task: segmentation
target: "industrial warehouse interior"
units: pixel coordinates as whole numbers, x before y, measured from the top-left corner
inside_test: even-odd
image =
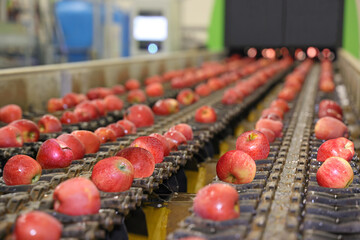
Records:
[[[360,239],[360,58],[360,0],[194,0],[0,0],[0,240],[72,240],[76,239],[93,240],[238,240],[351,240]]]

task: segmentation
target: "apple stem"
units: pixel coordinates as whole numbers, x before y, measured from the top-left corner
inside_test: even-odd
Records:
[[[251,141],[255,139],[256,137],[254,133],[250,133],[248,136],[248,141]]]

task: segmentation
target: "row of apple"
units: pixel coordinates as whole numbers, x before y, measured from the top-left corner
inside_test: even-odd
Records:
[[[181,136],[182,135],[172,133],[171,135],[176,135],[174,137],[178,136],[179,137],[180,136],[180,140],[184,140]],[[73,186],[77,184],[71,184],[69,183],[70,186]],[[133,148],[130,147],[129,149],[131,150]],[[99,164],[101,162],[100,160]],[[160,149],[162,148],[157,148]],[[95,171],[95,166],[94,169]],[[140,148],[136,148],[138,149]],[[128,151],[127,149],[126,151]],[[140,150],[136,150],[138,151]],[[55,203],[57,203],[56,201]],[[54,232],[56,232],[55,230]],[[145,119],[146,121],[146,118]],[[54,194],[55,196],[55,193]]]
[[[194,200],[193,209],[195,215],[205,219],[216,221],[223,221],[238,218],[240,215],[240,211],[238,193],[234,185],[224,184],[226,183],[235,184],[244,184],[252,182],[256,174],[256,166],[255,161],[266,159],[270,151],[270,143],[274,142],[275,138],[281,137],[282,129],[282,120],[284,115],[290,109],[288,103],[294,100],[299,91],[300,91],[306,76],[312,65],[312,61],[306,60],[291,73],[287,75],[284,86],[280,91],[277,99],[272,101],[269,108],[263,110],[260,119],[256,124],[256,129],[242,133],[237,139],[236,144],[236,150],[231,150],[222,155],[218,161],[216,167],[216,171],[218,179],[225,183],[212,183],[199,190]],[[285,101],[283,97],[284,89],[290,89],[292,96]],[[268,120],[272,121],[266,125],[260,121]],[[297,86],[293,88],[289,86]]]
[[[316,174],[317,181],[320,186],[330,188],[346,188],[352,183],[354,176],[353,171],[349,163],[352,159],[355,153],[353,142],[348,139],[349,135],[348,129],[343,120],[343,112],[341,106],[335,101],[329,99],[320,100],[318,111],[318,120],[315,125],[314,131],[317,139],[325,140],[318,149],[317,156],[317,161],[323,162]],[[321,69],[319,87],[321,91],[329,93],[335,90],[335,85],[333,79],[333,72],[331,62],[324,60],[321,64]],[[325,86],[330,86],[327,88],[323,87]]]

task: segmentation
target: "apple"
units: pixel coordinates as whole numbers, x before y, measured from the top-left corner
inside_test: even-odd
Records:
[[[134,168],[134,178],[143,178],[151,176],[154,171],[155,167],[155,160],[152,154],[147,150],[143,148],[137,147],[128,147],[124,149],[123,149],[116,154],[116,156],[122,157],[130,161]]]
[[[159,140],[160,140],[163,145],[164,153],[164,157],[169,155],[170,151],[170,146],[168,141],[167,138],[160,134],[156,133],[153,133],[148,136],[156,138]]]
[[[182,144],[187,142],[185,141],[187,141],[185,136],[180,132],[176,130],[171,130],[167,131],[164,135],[167,139],[169,139],[175,143],[177,147]]]
[[[137,130],[135,124],[132,122],[128,120],[125,119],[121,120],[120,120],[115,123],[123,127],[125,132],[125,135],[131,134],[135,134]]]
[[[39,120],[37,124],[41,133],[48,133],[61,132],[62,130],[62,125],[59,119],[54,116],[49,114],[44,114]]]
[[[74,124],[79,122],[79,120],[77,116],[74,112],[70,111],[65,111],[64,113],[63,111],[61,118],[60,117],[60,122],[63,124]]]
[[[178,94],[176,99],[177,99],[178,102],[183,105],[190,105],[194,103],[199,99],[199,95],[196,94],[192,89],[188,88],[181,90]]]
[[[324,142],[319,148],[317,154],[317,161],[323,162],[327,159],[331,157],[340,157],[348,161],[351,161],[355,153],[354,147],[354,143],[346,138],[342,137],[338,137],[340,138],[331,139]]]
[[[63,102],[66,107],[67,108],[71,108],[77,105],[78,103],[78,98],[76,93],[67,93],[62,99]]]
[[[343,114],[341,106],[336,102],[332,100],[327,99],[323,99],[325,100],[320,101],[319,106],[319,111],[325,109],[325,110],[330,109],[332,109],[342,116]]]
[[[150,136],[143,136],[136,138],[130,145],[130,147],[138,147],[143,148],[147,150],[153,155],[155,162],[156,163],[160,163],[163,161],[164,153],[165,149],[164,151],[163,143],[158,139]]]
[[[178,131],[184,135],[187,141],[188,140],[192,140],[193,138],[193,133],[192,128],[189,124],[183,123],[179,123],[181,124],[178,124],[170,128],[169,131],[174,131],[172,130]]]
[[[316,138],[324,140],[335,139],[333,138],[343,137],[347,137],[348,135],[348,129],[346,125],[341,121],[335,118],[331,117],[323,117],[318,120],[315,126],[315,134]]]
[[[49,139],[42,143],[42,144],[39,149],[37,154],[36,159],[39,163],[43,169],[47,169],[62,168],[68,167],[74,159],[74,155],[70,147],[65,143],[59,140],[55,139]]]
[[[85,154],[85,147],[83,143],[75,136],[71,134],[69,134],[65,133],[57,137],[57,140],[59,140],[65,143],[72,151],[74,160],[83,158]]]
[[[0,148],[17,147],[22,147],[23,145],[23,140],[21,132],[18,128],[17,128],[13,126],[10,125],[0,128]]]
[[[78,104],[84,101],[89,100],[85,94],[79,93],[77,95],[76,93],[77,100],[77,104]]]
[[[99,137],[94,133],[90,131],[84,130],[75,130],[77,131],[73,131],[71,134],[78,138],[83,144],[85,148],[85,154],[94,153],[95,153],[99,150],[101,142],[100,141]]]
[[[211,94],[212,90],[206,83],[202,83],[198,85],[195,89],[196,94],[197,94],[202,97],[203,97],[207,96]]]
[[[319,85],[320,92],[321,91],[328,93],[333,92],[335,89],[335,85],[333,81],[331,80],[323,80],[325,81],[320,80]]]
[[[21,107],[15,104],[9,104],[0,108],[0,121],[7,123],[10,123],[14,121],[22,118],[22,111]]]
[[[282,109],[285,114],[289,109],[290,109],[287,102],[285,100],[281,99],[276,99],[272,101],[270,105],[270,108],[275,107]]]
[[[125,84],[125,88],[128,90],[139,89],[140,87],[140,82],[138,80],[134,79],[130,79],[126,81]]]
[[[155,83],[159,83],[163,82],[163,78],[162,77],[158,75],[154,75],[154,76],[149,77],[145,79],[145,85],[147,86]]]
[[[326,116],[335,118],[341,121],[342,121],[342,115],[337,112],[336,110],[330,108],[324,109],[326,108],[319,108],[318,115],[319,118],[326,117]]]
[[[104,102],[106,110],[110,112],[111,111],[122,110],[122,109],[124,105],[123,101],[118,97],[115,95],[109,95],[104,98]]]
[[[201,123],[211,123],[216,122],[217,118],[217,115],[215,110],[210,106],[205,105],[198,108],[195,113],[195,121]]]
[[[21,214],[16,220],[14,231],[14,238],[17,240],[29,240],[33,239],[40,240],[60,240],[62,232],[62,224],[55,218],[47,213],[36,210]]]
[[[164,88],[162,84],[160,83],[152,83],[148,85],[147,85],[145,89],[146,94],[151,97],[159,97],[164,95]]]
[[[207,82],[207,84],[211,89],[212,91],[216,91],[225,87],[225,83],[223,82],[221,78],[213,77],[214,78],[210,78]]]
[[[238,150],[232,150],[227,152],[221,156],[217,163],[216,168],[217,175],[221,181],[236,184],[243,184],[252,182],[255,176],[256,172],[256,165],[254,160],[246,153],[242,151]]]
[[[98,87],[98,92],[99,98],[103,99],[110,95],[114,95],[113,90],[109,88],[102,87]]]
[[[152,108],[153,112],[157,115],[167,115],[179,112],[180,108],[179,104],[177,100],[170,98],[166,98],[168,99],[161,99],[157,101],[156,102]]]
[[[129,90],[127,97],[127,101],[130,103],[142,103],[146,102],[146,95],[144,91],[140,89]]]
[[[65,181],[58,185],[55,189],[53,194],[54,204],[54,210],[60,213],[75,216],[83,215],[96,214],[99,212],[101,205],[100,194],[97,188],[93,182],[88,179],[81,177],[77,177]]]
[[[194,199],[193,208],[194,214],[202,218],[217,221],[222,221],[234,219],[240,217],[240,212],[238,194],[235,188],[227,184],[221,183],[214,183],[206,186],[200,189],[196,195]]]
[[[116,140],[116,134],[112,129],[104,127],[99,127],[101,128],[97,128],[94,133],[95,133],[100,140],[101,145],[102,144],[108,142],[115,142]]]
[[[243,133],[237,138],[236,145],[236,149],[242,151],[246,153],[254,160],[266,159],[268,156],[270,149],[270,147],[269,142],[267,138],[262,132],[256,130],[252,130]]]
[[[223,104],[228,105],[241,103],[243,97],[241,92],[236,90],[235,88],[229,88],[231,89],[227,89],[224,93],[221,101],[222,103]]]
[[[89,101],[95,106],[97,110],[98,116],[105,116],[107,113],[107,109],[104,99],[96,99]]]
[[[295,89],[291,87],[286,87],[282,89],[278,94],[278,98],[281,99],[282,99],[288,102],[292,101],[295,97],[296,97],[297,93]]]
[[[126,110],[124,118],[134,123],[137,128],[141,127],[145,127],[152,126],[154,123],[154,114],[151,109],[151,108],[146,105],[140,104],[135,104]]]
[[[96,186],[100,191],[109,192],[122,192],[128,190],[131,186],[133,181],[134,175],[134,168],[132,164],[126,159],[122,157],[115,156],[113,157],[106,158],[96,163],[92,171],[91,179]]]
[[[262,111],[261,116],[262,118],[266,118],[266,116],[273,115],[277,116],[277,118],[281,120],[283,119],[283,115],[284,113],[281,108],[275,107],[270,107],[272,108],[267,108]]]
[[[109,125],[105,127],[108,128],[114,131],[116,138],[122,137],[125,136],[125,130],[121,125],[116,123],[111,123],[113,124],[109,124]]]
[[[15,127],[20,130],[21,134],[22,137],[24,142],[34,142],[38,141],[40,135],[40,131],[39,128],[33,121],[25,119],[20,119],[8,124],[11,126]]]
[[[47,103],[47,110],[50,114],[51,113],[58,111],[64,110],[64,104],[62,98],[50,98]]]
[[[269,143],[270,143],[274,142],[276,138],[275,134],[272,130],[265,128],[261,128],[257,129],[258,131],[263,133],[266,137]]]
[[[88,100],[92,100],[100,98],[99,97],[99,89],[97,88],[91,88],[93,89],[89,89],[89,90],[86,94],[86,95],[88,99]]]
[[[260,130],[258,129],[266,128],[271,130],[275,133],[275,137],[279,137],[282,135],[283,123],[280,121],[278,121],[270,119],[261,119],[257,121],[255,126],[255,130]]]
[[[39,163],[34,159],[26,155],[15,155],[8,160],[5,165],[3,171],[3,179],[6,185],[19,185],[30,184],[34,183],[38,181],[41,175],[42,169]]]
[[[126,91],[125,87],[121,84],[116,84],[118,85],[114,85],[112,88],[113,93],[117,95],[120,95],[125,93]]]
[[[93,120],[98,118],[99,117],[99,113],[97,107],[88,100],[86,101],[84,101],[76,106],[74,110],[75,115],[77,116],[80,122],[85,122]]]
[[[352,183],[354,175],[353,171],[349,163],[344,159],[340,157],[330,157],[324,162],[318,170],[316,174],[316,178],[319,186],[330,188],[346,188]]]

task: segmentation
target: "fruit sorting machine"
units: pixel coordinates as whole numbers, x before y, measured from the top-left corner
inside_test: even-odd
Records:
[[[177,192],[187,192],[184,169],[197,170],[198,164],[220,154],[219,142],[233,138],[233,133],[237,126],[245,121],[247,116],[256,111],[256,106],[269,104],[271,98],[278,93],[285,77],[299,63],[296,63],[279,72],[240,103],[233,105],[223,105],[221,101],[225,89],[219,90],[191,105],[184,107],[177,113],[166,116],[156,116],[154,125],[138,129],[137,133],[119,138],[114,142],[102,144],[98,153],[88,154],[82,159],[73,161],[69,167],[60,169],[43,170],[40,180],[35,184],[15,186],[7,186],[4,182],[0,182],[0,238],[10,237],[16,217],[21,213],[30,210],[39,209],[48,213],[58,219],[64,226],[61,238],[68,239],[126,239],[131,231],[141,224],[133,225],[132,213],[138,211],[144,204],[164,202]],[[339,95],[338,91],[331,93],[321,93],[317,91],[320,69],[319,64],[315,63],[308,74],[301,92],[290,104],[291,110],[284,116],[282,136],[271,143],[269,157],[265,159],[256,161],[257,173],[252,183],[235,185],[240,201],[240,218],[220,222],[203,219],[192,214],[181,222],[178,229],[168,235],[167,239],[180,239],[185,237],[196,236],[208,239],[296,239],[357,239],[359,235],[357,215],[358,207],[357,187],[358,181],[358,158],[356,154],[351,162],[355,175],[354,182],[347,189],[335,189],[319,187],[316,181],[315,174],[320,165],[316,160],[317,149],[323,141],[315,138],[314,127],[317,120],[318,103],[325,98],[343,102],[346,95]],[[150,177],[134,180],[131,188],[127,191],[119,193],[109,193],[101,192],[101,209],[98,214],[81,216],[69,216],[54,211],[52,195],[56,186],[68,179],[79,176],[90,177],[92,168],[100,160],[114,155],[120,150],[128,146],[135,138],[156,132],[163,133],[172,126],[182,122],[190,124],[194,132],[194,139],[180,146],[160,163],[156,164],[154,172]],[[41,134],[39,142],[29,143],[19,148],[0,148],[1,170],[10,157],[17,154],[25,154],[34,157],[43,141],[57,136],[62,133]],[[102,118],[87,122],[64,126],[63,132],[69,132],[80,129],[93,130],[123,118],[123,112],[115,111]],[[194,120],[195,109],[205,104],[211,106],[216,110],[219,117],[215,123],[199,123]],[[171,90],[167,85],[166,97],[175,97],[179,90]],[[39,117],[39,113],[29,112],[23,116],[33,119]],[[342,79],[337,79],[337,90],[343,87]],[[159,98],[155,98],[146,103],[151,106]],[[250,72],[241,76],[245,78],[254,72]],[[241,72],[242,66],[236,71]],[[220,181],[214,177],[214,182]]]

